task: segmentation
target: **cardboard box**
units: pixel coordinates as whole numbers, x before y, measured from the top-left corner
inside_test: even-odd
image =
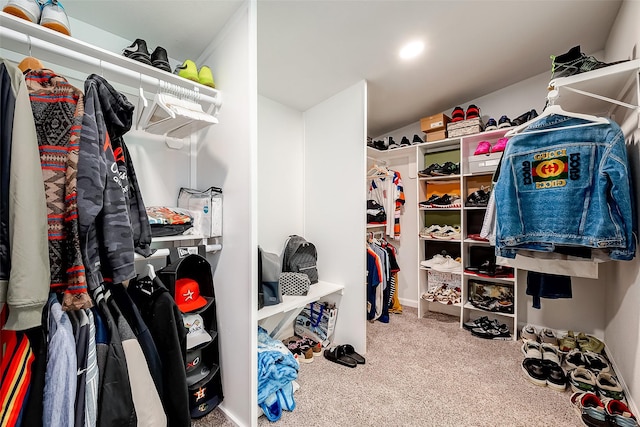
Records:
[[[443,129],[438,131],[430,132],[426,133],[426,142],[430,142],[442,140],[447,138],[447,130]]]
[[[448,137],[456,137],[468,135],[478,133],[483,131],[484,125],[481,117],[477,117],[479,118],[470,119],[447,124]]]
[[[434,132],[444,130],[446,129],[447,125],[450,121],[449,117],[442,113],[423,118],[420,120],[421,126],[421,130],[426,133]]]
[[[469,166],[469,172],[472,173],[493,172],[496,170],[502,156],[502,151],[497,153],[492,153],[473,156],[469,156],[468,160]]]

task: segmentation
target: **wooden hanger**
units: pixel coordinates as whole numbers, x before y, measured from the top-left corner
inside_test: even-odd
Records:
[[[27,56],[29,57],[25,57],[18,65],[18,67],[22,72],[23,74],[30,70],[37,70],[45,68],[41,61],[34,57],[30,56]]]

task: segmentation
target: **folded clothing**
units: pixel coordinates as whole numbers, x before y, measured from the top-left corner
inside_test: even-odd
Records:
[[[145,207],[151,228],[152,237],[156,237],[178,235],[182,234],[189,229],[193,227],[193,218],[190,211],[181,208],[160,206]]]

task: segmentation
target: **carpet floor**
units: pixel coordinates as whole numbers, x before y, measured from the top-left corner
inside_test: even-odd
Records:
[[[468,427],[561,426],[565,427],[582,426],[579,416],[569,402],[571,391],[560,392],[534,385],[527,380],[520,365],[523,359],[520,341],[494,341],[477,338],[459,326],[458,318],[430,312],[425,318],[418,318],[416,309],[405,308],[404,313],[392,315],[389,325],[378,322],[368,323],[366,364],[351,368],[334,363],[322,357],[315,357],[313,363],[301,364],[298,381],[301,387],[295,394],[296,410],[284,413],[276,425],[282,427],[306,425],[323,426],[461,426]],[[217,426],[234,426],[217,410],[193,423],[194,427]],[[258,426],[273,425],[263,416],[258,421]]]

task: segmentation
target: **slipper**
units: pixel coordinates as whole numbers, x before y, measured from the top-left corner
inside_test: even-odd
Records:
[[[357,362],[352,358],[345,355],[344,350],[341,346],[337,346],[332,349],[326,349],[324,352],[324,357],[329,360],[336,363],[353,368],[357,367]]]
[[[365,364],[365,358],[356,352],[353,346],[349,344],[345,344],[340,346],[344,349],[344,354],[349,357],[356,361],[359,364]]]

